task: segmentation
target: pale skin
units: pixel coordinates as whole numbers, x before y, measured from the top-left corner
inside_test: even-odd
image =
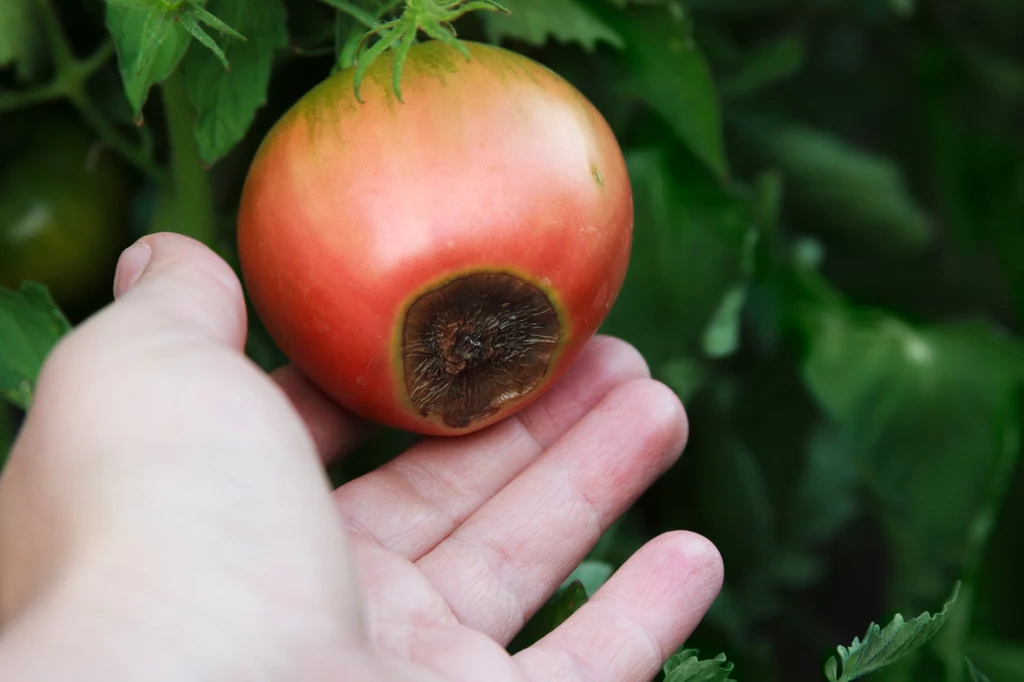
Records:
[[[380,469],[331,491],[323,463],[345,454],[364,435],[366,425],[336,405],[291,367],[266,376],[242,354],[246,321],[240,285],[229,267],[208,249],[181,236],[149,236],[123,253],[115,280],[116,301],[67,337],[45,363],[33,405],[0,481],[0,679],[24,681],[172,682],[363,682],[639,682],[649,680],[695,628],[721,588],[723,566],[714,545],[696,534],[677,530],[645,544],[569,621],[530,648],[510,657],[504,647],[588,552],[605,529],[681,455],[687,436],[685,412],[670,390],[653,380],[636,350],[606,336],[592,340],[570,372],[534,406],[475,435],[422,441]]]

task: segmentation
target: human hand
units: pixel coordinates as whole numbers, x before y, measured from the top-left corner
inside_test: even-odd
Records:
[[[611,338],[594,339],[567,375],[532,407],[479,433],[457,438],[427,438],[379,469],[331,492],[322,463],[351,449],[365,427],[288,367],[268,377],[244,357],[245,312],[239,283],[229,268],[205,247],[177,235],[154,235],[123,254],[114,287],[118,300],[67,337],[50,356],[39,379],[35,399],[0,482],[0,680],[289,681],[377,680],[430,682],[587,680],[617,682],[648,681],[696,625],[721,588],[721,559],[709,541],[684,531],[660,536],[643,547],[565,624],[530,648],[510,657],[503,648],[586,554],[601,534],[678,456],[686,440],[686,417],[672,392],[652,380],[635,349]]]

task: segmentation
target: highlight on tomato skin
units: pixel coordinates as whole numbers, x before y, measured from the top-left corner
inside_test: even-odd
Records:
[[[539,398],[572,364],[581,349],[605,319],[621,288],[629,259],[633,225],[632,194],[622,152],[608,124],[588,100],[560,76],[532,60],[502,48],[466,42],[471,58],[435,40],[415,45],[408,54],[402,77],[403,102],[391,90],[392,57],[379,58],[368,70],[357,102],[351,70],[337,73],[306,94],[267,134],[248,172],[240,207],[238,233],[242,272],[255,309],[273,338],[296,366],[340,404],[373,421],[424,434],[453,435],[473,432],[519,411]]]

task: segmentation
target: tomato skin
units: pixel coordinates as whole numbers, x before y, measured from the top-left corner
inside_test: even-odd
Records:
[[[14,141],[7,141],[3,147],[4,165],[0,172],[0,285],[13,289],[23,280],[37,281],[47,286],[59,305],[83,314],[97,304],[101,298],[108,298],[115,265],[128,233],[130,189],[127,168],[107,150],[100,150],[94,133],[72,115],[47,111],[24,120],[19,119],[14,126],[23,134]]]
[[[351,70],[335,74],[301,99],[267,135],[250,168],[240,206],[238,234],[242,271],[254,306],[273,338],[294,363],[337,402],[374,421],[420,433],[461,434],[480,429],[532,403],[569,365],[609,312],[625,277],[632,236],[632,196],[624,159],[611,129],[593,106],[567,82],[532,60],[496,47],[467,42],[472,60],[435,40],[413,46],[402,76],[403,102],[398,102],[390,87],[391,57],[380,58],[368,71],[358,103],[353,95]],[[411,404],[403,382],[400,338],[404,312],[415,298],[459,274],[480,271],[509,272],[546,292],[559,314],[563,335],[546,376],[535,389],[468,427],[456,429],[421,415]]]

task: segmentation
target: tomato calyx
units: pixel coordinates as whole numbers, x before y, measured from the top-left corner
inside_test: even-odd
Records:
[[[523,397],[538,386],[547,372],[563,335],[558,312],[544,291],[511,274],[492,272],[476,272],[461,276],[438,288],[421,295],[408,308],[403,326],[402,353],[407,396],[423,417],[437,416],[450,428],[465,428],[498,412],[505,404]]]
[[[397,49],[393,70],[393,87],[398,100],[402,103],[401,76],[405,60],[420,31],[433,38],[457,49],[467,60],[471,58],[469,51],[457,38],[451,23],[470,11],[485,10],[511,14],[507,8],[495,0],[406,0],[404,11],[398,18],[384,22],[377,22],[374,18],[369,30],[361,38],[357,46],[354,60],[356,67],[353,85],[356,99],[361,102],[360,89],[368,67],[382,54],[393,47]],[[374,34],[379,39],[364,52],[363,48]],[[352,14],[365,22],[364,12],[358,11]]]

